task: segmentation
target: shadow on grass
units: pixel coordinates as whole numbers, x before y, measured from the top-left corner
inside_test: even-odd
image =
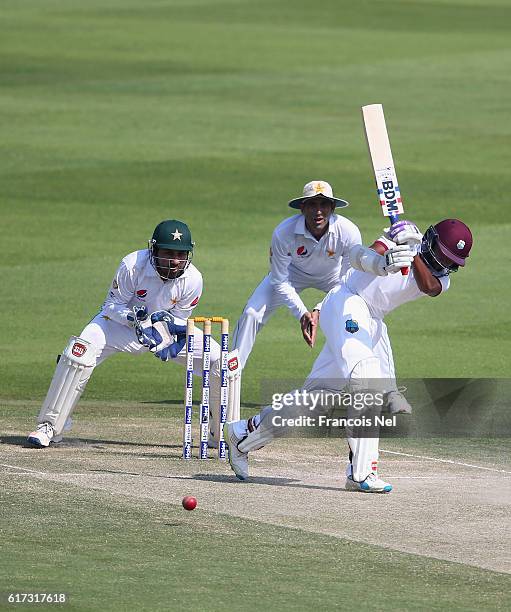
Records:
[[[305,484],[301,481],[296,479],[275,477],[252,476],[246,481],[240,481],[233,475],[199,474],[195,474],[191,478],[195,480],[207,481],[223,483],[231,483],[243,486],[254,484],[273,486],[283,486],[304,489],[309,489],[333,491],[338,491],[345,492],[341,487],[334,487],[321,485]],[[169,477],[172,478],[181,478],[179,477]]]
[[[178,449],[182,450],[182,444],[168,444],[146,443],[118,440],[91,439],[87,438],[65,438],[63,441],[52,445],[53,448],[81,447],[90,446],[119,446],[140,447],[151,448],[174,449]],[[27,448],[39,449],[41,447],[36,447],[27,443],[27,436],[5,435],[0,437],[0,444],[5,444],[13,446],[21,446]]]
[[[27,443],[27,436],[0,436],[0,444],[6,444],[14,446],[23,446],[29,448],[35,448]]]
[[[216,474],[194,474],[189,476],[142,473],[103,469],[88,470],[93,473],[117,474],[169,480],[192,480],[230,484],[236,486],[248,486],[252,484],[271,486],[282,486],[302,489],[347,492],[343,489],[341,483],[338,487],[310,484],[305,484],[299,480],[290,478],[271,477],[255,476],[244,482],[239,481],[234,475]]]

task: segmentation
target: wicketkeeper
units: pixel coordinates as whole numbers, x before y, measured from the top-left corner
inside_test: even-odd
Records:
[[[381,391],[390,382],[386,376],[387,367],[384,356],[374,350],[386,332],[384,316],[402,304],[426,296],[435,297],[449,289],[451,273],[463,266],[472,246],[472,234],[464,223],[456,219],[446,219],[429,228],[423,236],[411,221],[398,221],[370,247],[356,245],[351,248],[349,256],[352,267],[343,278],[341,284],[329,292],[322,304],[319,322],[326,338],[326,343],[302,389],[319,393],[329,391],[355,393]],[[231,467],[240,480],[248,479],[248,454],[265,446],[276,437],[286,435],[288,430],[278,425],[282,418],[292,417],[298,409],[296,404],[277,411],[269,405],[251,419],[227,423],[223,431],[229,447]],[[349,460],[346,473],[346,488],[366,492],[388,493],[393,487],[379,478],[376,469],[378,458],[378,437],[351,436],[348,432]],[[400,274],[401,269],[407,267],[411,269],[408,275]]]
[[[165,220],[155,228],[147,249],[132,252],[122,259],[100,311],[77,337],[73,336],[59,359],[51,384],[37,419],[37,428],[28,436],[28,442],[37,447],[46,447],[61,440],[63,431],[69,431],[71,424],[71,415],[95,367],[115,353],[122,352],[140,355],[151,351],[159,359],[185,365],[186,320],[197,305],[201,296],[203,285],[202,275],[192,262],[194,244],[188,226],[180,220]],[[212,338],[211,345],[210,390],[211,424],[210,443],[214,446],[218,440],[218,414],[220,399],[220,347]],[[195,331],[194,375],[202,375],[202,332],[198,327]]]

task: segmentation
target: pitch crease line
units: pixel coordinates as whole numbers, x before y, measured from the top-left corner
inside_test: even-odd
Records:
[[[0,467],[5,467],[18,470],[21,470],[25,472],[37,474],[46,474],[46,472],[43,472],[17,466],[6,464],[0,464]]]
[[[433,457],[423,456],[400,452],[381,449],[380,448],[380,452],[396,455],[421,459],[456,465],[494,472],[499,473],[510,474],[511,476],[511,471],[475,465],[457,461],[444,459]]]

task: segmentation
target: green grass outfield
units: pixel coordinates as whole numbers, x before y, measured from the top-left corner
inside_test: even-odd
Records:
[[[120,259],[130,251],[144,247],[156,223],[173,216],[188,221],[197,245],[194,261],[205,277],[205,291],[197,314],[224,314],[234,322],[252,290],[267,271],[267,255],[272,229],[291,212],[286,203],[312,178],[326,178],[352,205],[344,213],[360,226],[364,240],[369,244],[383,228],[362,128],[359,106],[380,101],[384,106],[406,212],[422,229],[448,215],[462,218],[472,227],[475,241],[468,267],[452,277],[451,291],[437,300],[425,298],[400,309],[387,318],[399,376],[508,377],[511,329],[507,312],[509,289],[510,174],[511,8],[510,0],[357,0],[221,0],[4,0],[0,25],[0,111],[2,119],[0,146],[0,200],[2,247],[3,322],[0,337],[1,400],[42,400],[53,372],[54,360],[72,334],[79,334],[101,303]],[[121,354],[96,370],[84,399],[107,402],[160,402],[182,398],[183,372],[148,355],[138,359]],[[295,319],[281,311],[260,335],[244,376],[244,402],[257,404],[263,379],[305,378],[322,342],[312,352],[303,345]],[[390,580],[380,606],[399,608]],[[282,536],[268,530],[263,539],[283,551]],[[313,544],[326,555],[334,554],[326,538]],[[25,507],[27,525],[41,509]],[[306,291],[306,303],[312,306],[319,294]],[[81,537],[70,522],[69,537]],[[450,598],[458,587],[446,586]],[[77,498],[76,503],[87,507],[87,499]]]
[[[272,609],[293,610],[357,608],[367,610],[394,609],[465,610],[504,609],[510,582],[507,576],[434,559],[399,553],[376,547],[287,528],[281,528],[215,514],[199,509],[190,515],[177,505],[132,500],[99,492],[84,492],[81,488],[35,481],[28,492],[22,483],[8,491],[3,506],[8,518],[2,522],[8,536],[1,554],[9,559],[9,575],[17,567],[17,579],[4,587],[5,594],[15,586],[17,593],[31,591],[65,593],[69,603],[63,609],[93,610],[255,610]],[[45,506],[32,503],[34,495],[49,497]],[[44,538],[33,538],[34,523],[44,531]],[[54,516],[65,517],[59,529],[55,528]],[[17,516],[20,507],[27,508],[21,520]]]

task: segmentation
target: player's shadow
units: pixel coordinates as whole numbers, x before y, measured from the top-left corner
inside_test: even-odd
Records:
[[[341,486],[336,487],[321,485],[305,484],[299,480],[291,478],[275,477],[265,477],[261,476],[255,477],[251,477],[245,482],[241,482],[233,475],[209,474],[195,474],[190,476],[172,475],[167,475],[136,472],[130,472],[122,470],[100,469],[90,469],[89,472],[93,473],[116,474],[168,480],[179,480],[188,481],[193,480],[222,483],[237,486],[246,486],[252,484],[256,484],[270,486],[282,486],[303,489],[346,492]]]
[[[135,442],[131,441],[113,440],[94,439],[84,438],[77,439],[84,444],[97,445],[126,446],[151,448],[174,449],[180,449],[182,452],[182,444],[170,444],[148,443]],[[64,440],[63,444],[70,443],[69,439],[68,441]]]
[[[215,482],[229,484],[233,484],[240,486],[255,484],[271,486],[282,486],[303,489],[309,489],[345,492],[341,487],[335,487],[320,485],[305,484],[299,480],[290,478],[276,477],[250,476],[247,481],[240,481],[235,476],[231,475],[205,474],[195,474],[190,478],[197,480]],[[168,477],[171,478],[183,478],[181,477]]]
[[[169,444],[147,443],[135,442],[131,441],[98,439],[65,437],[63,441],[54,445],[53,448],[67,448],[89,446],[93,447],[110,446],[147,447],[145,448],[178,449],[182,451],[182,444]],[[5,435],[0,437],[0,444],[5,444],[13,446],[21,446],[27,448],[38,448],[27,443],[27,436]],[[158,455],[152,455],[156,457]]]
[[[24,446],[28,447],[29,446],[26,442],[27,436],[4,435],[0,437],[0,444],[6,444],[14,446]]]

